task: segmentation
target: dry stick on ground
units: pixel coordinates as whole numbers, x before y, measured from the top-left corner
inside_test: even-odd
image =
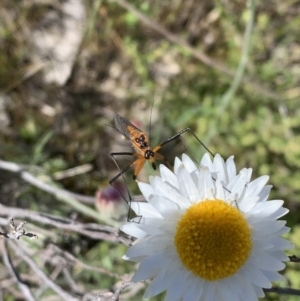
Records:
[[[43,214],[27,210],[17,208],[7,207],[0,205],[1,211],[1,216],[11,217],[12,216],[24,219],[25,218],[47,225],[50,225],[58,228],[70,230],[84,235],[94,239],[101,239],[116,242],[121,241],[127,245],[131,244],[131,240],[123,237],[119,237],[116,229],[109,226],[103,226],[96,224],[86,224],[76,223],[72,220],[47,214]],[[41,279],[45,281],[45,287],[50,287],[60,296],[66,300],[77,300],[66,293],[41,271],[38,267],[23,250],[18,250],[18,255],[26,261],[32,268],[39,277]],[[46,188],[47,192],[58,189],[40,181],[27,172],[22,170],[22,167],[14,163],[2,161],[0,159],[0,168],[20,173],[23,179],[30,179],[29,183],[33,183],[41,189]],[[94,267],[93,270],[108,274],[108,271],[104,271]],[[7,224],[7,220],[1,218],[0,222]],[[87,265],[81,264],[86,268],[92,268]],[[112,272],[110,276],[116,276]],[[72,256],[70,253],[69,258]],[[117,291],[114,295],[118,294]]]
[[[114,293],[108,292],[98,294],[96,293],[90,293],[86,294],[83,298],[83,301],[91,300],[94,301],[119,301],[119,298],[122,291],[127,288],[133,284],[133,282],[123,282],[120,287],[116,289]]]
[[[234,76],[235,73],[236,72],[229,68],[225,65],[212,59],[208,56],[199,50],[191,46],[183,39],[172,33],[160,24],[149,18],[138,10],[131,4],[124,0],[111,0],[111,2],[115,2],[122,7],[133,14],[142,22],[155,31],[159,33],[171,42],[180,46],[188,51],[197,59],[206,65],[223,73],[232,77]],[[258,83],[255,82],[247,77],[244,77],[242,80],[244,84],[250,85],[256,91],[263,95],[276,100],[283,103],[283,97],[278,94],[271,91],[263,87]]]
[[[22,292],[24,296],[25,299],[31,301],[35,301],[37,300],[33,295],[31,291],[28,286],[24,283],[15,269],[11,261],[11,259],[8,253],[7,248],[7,244],[4,240],[0,240],[0,251],[2,254],[3,262],[5,265],[7,269],[15,281]]]
[[[75,257],[70,253],[64,250],[53,244],[50,244],[49,247],[51,256],[50,257],[50,258],[58,254],[61,256],[62,260],[64,260],[66,264],[74,266],[76,265],[83,268],[84,269],[99,272],[99,273],[107,275],[111,277],[117,278],[121,278],[123,277],[119,275],[111,272],[105,269],[100,267],[92,266],[86,264]]]
[[[141,281],[136,283],[135,283],[129,287],[127,291],[126,292],[122,292],[122,300],[131,300],[132,297],[136,296],[138,292],[145,288],[145,284],[147,284],[143,281]]]
[[[0,232],[0,237],[3,237],[13,239],[20,239],[21,236],[26,236],[31,238],[32,239],[36,239],[38,238],[37,235],[32,233],[26,232],[24,228],[22,227],[27,223],[25,222],[21,222],[17,227],[14,223],[14,221],[12,217],[10,220],[10,225],[11,231],[10,233]],[[1,209],[1,204],[0,207]]]
[[[11,278],[3,280],[1,280],[0,301],[6,300],[4,298],[4,296],[9,296],[15,300],[24,300],[24,294],[19,290],[18,286],[14,285],[17,283]],[[4,283],[3,285],[1,284]]]
[[[298,296],[300,296],[300,290],[289,288],[280,288],[275,287],[268,289],[264,289],[265,294],[266,293],[273,292],[281,295],[282,294]]]
[[[68,301],[79,301],[79,299],[74,297],[65,291],[48,277],[39,267],[32,259],[21,247],[21,246],[14,241],[9,240],[8,242],[11,248],[15,251],[16,255],[24,260],[30,267],[32,269],[34,274],[42,280],[45,284],[47,286],[60,296],[61,299]]]
[[[300,263],[300,258],[295,255],[291,255],[290,257],[289,255],[289,258],[291,262],[295,262]]]
[[[28,210],[7,207],[1,206],[1,214],[20,218],[27,218],[45,224],[81,233],[82,234],[94,239],[99,239],[108,240],[114,242],[121,242],[127,245],[130,245],[132,241],[117,235],[117,230],[109,226],[101,226],[97,224],[84,224],[76,223],[72,220],[47,214],[36,213]],[[41,181],[28,172],[23,170],[23,167],[13,162],[9,162],[0,160],[0,169],[18,173],[20,174],[21,178],[40,189],[65,199],[67,199],[72,196],[64,190],[50,185]],[[83,205],[75,208],[83,209],[85,213],[88,209],[87,215],[91,215],[91,211],[93,212],[92,217],[97,218],[98,213],[93,210]],[[114,224],[114,223],[108,220],[108,223]],[[73,200],[70,204],[74,204]]]
[[[69,270],[65,267],[63,268],[62,269],[62,274],[66,282],[71,289],[74,293],[82,296],[84,293],[82,285],[78,285],[74,279],[73,278]]]
[[[104,240],[112,242],[117,243],[121,242],[127,245],[131,244],[132,240],[119,236],[117,228],[92,223],[86,224],[75,222],[73,220],[48,214],[36,212],[30,210],[22,209],[0,205],[0,212],[1,216],[12,217],[22,219],[29,219],[32,221],[38,222],[42,224],[52,226],[61,229],[72,231],[83,235],[90,238],[97,240]],[[0,222],[3,222],[3,218]],[[7,224],[7,222],[4,223]]]
[[[109,299],[107,300],[112,301],[117,301],[119,300],[119,296],[122,291],[126,288],[132,285],[134,283],[132,282],[127,282],[123,283],[114,293],[113,296]]]
[[[20,165],[13,162],[9,162],[0,160],[0,169],[10,171],[15,173],[19,173],[21,178],[25,181],[38,188],[48,193],[54,195],[58,199],[68,204],[73,208],[77,210],[87,216],[91,217],[100,222],[104,222],[106,224],[114,226],[118,226],[120,224],[98,212],[93,209],[82,204],[75,199],[68,193],[66,191],[44,182],[39,179],[24,169],[24,167]]]

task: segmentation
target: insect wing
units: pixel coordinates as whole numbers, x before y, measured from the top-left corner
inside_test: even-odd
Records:
[[[129,133],[128,127],[134,128],[137,131],[141,133],[143,132],[131,123],[119,115],[117,114],[115,114],[114,118],[116,129],[123,135],[130,140],[131,140],[132,137],[130,131]]]

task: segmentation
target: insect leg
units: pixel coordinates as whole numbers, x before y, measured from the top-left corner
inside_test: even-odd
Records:
[[[129,155],[133,156],[133,153],[127,152],[119,152],[115,153],[110,153],[110,155],[112,159],[117,167],[119,171],[119,173],[109,181],[109,183],[118,193],[122,198],[129,206],[130,208],[131,204],[131,200],[132,198],[130,194],[126,180],[124,176],[124,173],[132,167],[132,163],[131,163],[128,165],[122,170],[120,168],[114,156],[121,155]],[[115,188],[113,184],[121,175],[125,184],[129,200],[126,199],[117,188]]]
[[[147,160],[143,157],[139,158],[132,163],[132,164],[136,165],[136,167],[134,171],[133,178],[135,180],[137,176],[143,167],[146,161]]]
[[[125,152],[119,152],[117,153],[110,153],[110,155],[112,159],[117,167],[119,171],[119,173],[113,178],[109,181],[109,184],[111,184],[115,181],[132,167],[134,162],[127,165],[122,171],[120,168],[114,156],[119,155],[127,155],[134,156],[135,153]],[[126,182],[124,176],[123,178],[126,184]]]
[[[214,155],[206,146],[196,135],[191,129],[187,127],[170,138],[158,145],[157,147],[160,146],[157,150],[166,144],[179,138],[181,138],[181,135],[188,131],[192,134],[195,138],[205,149],[207,151],[214,157]]]
[[[130,194],[126,180],[124,176],[124,172],[125,174],[129,169],[135,165],[137,165],[141,155],[136,153],[124,152],[118,152],[116,153],[110,153],[110,155],[112,159],[117,167],[119,171],[119,173],[113,178],[109,181],[109,184],[114,188],[124,201],[128,204],[129,208],[127,216],[127,221],[130,221],[130,214],[132,210],[131,207],[131,203],[133,199]],[[114,156],[118,156],[116,155],[128,155],[138,157],[135,161],[126,166],[123,170],[121,170]],[[128,196],[128,201],[123,195],[123,194],[112,184],[121,176],[125,184]]]
[[[190,132],[201,145],[214,157],[214,155],[205,145],[196,135],[190,128],[186,128],[184,129],[173,136],[165,141],[156,146],[153,150],[154,154],[155,153],[161,148],[165,145],[177,139],[180,139],[189,154],[195,163],[196,162],[197,162],[189,149],[185,143],[181,135],[188,131]],[[169,168],[169,164],[167,162],[167,164]],[[164,158],[163,160],[165,160]]]

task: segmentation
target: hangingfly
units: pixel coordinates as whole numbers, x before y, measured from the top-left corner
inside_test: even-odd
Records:
[[[133,179],[135,180],[137,176],[147,161],[151,163],[153,169],[156,170],[156,165],[155,160],[165,161],[169,168],[171,168],[170,164],[165,157],[157,152],[168,140],[154,147],[153,149],[151,148],[149,138],[147,134],[116,113],[114,117],[116,129],[130,141],[135,151],[136,152],[115,152],[110,154],[117,166],[114,156],[119,155],[127,155],[134,156],[136,159],[132,163],[127,166],[117,175],[109,182],[111,184],[129,169],[134,167]]]
[[[165,141],[157,145],[153,148],[151,148],[149,137],[146,133],[135,126],[127,120],[122,117],[116,113],[114,118],[116,129],[130,141],[135,151],[136,152],[114,152],[110,154],[117,167],[119,168],[114,156],[123,155],[129,155],[135,157],[136,159],[122,170],[113,178],[109,181],[110,185],[131,168],[134,168],[133,179],[135,180],[137,176],[147,161],[151,163],[153,169],[156,170],[156,160],[164,161],[169,168],[172,169],[171,165],[165,157],[158,152],[163,146],[177,139],[181,139],[182,141],[181,135],[188,131],[197,139],[212,156],[214,156],[208,149],[191,130],[190,128],[186,128]]]

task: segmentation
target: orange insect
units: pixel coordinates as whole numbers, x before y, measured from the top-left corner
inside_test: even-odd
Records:
[[[133,179],[135,180],[137,176],[143,167],[147,160],[150,162],[154,170],[156,170],[156,165],[155,160],[165,161],[169,168],[172,167],[164,156],[158,153],[158,151],[168,140],[158,145],[152,149],[150,143],[148,136],[145,132],[139,129],[128,121],[116,113],[114,117],[116,128],[117,130],[128,139],[129,139],[135,151],[136,152],[115,152],[110,154],[117,166],[118,166],[114,156],[119,155],[128,155],[136,157],[136,160],[127,166],[117,175],[108,182],[111,184],[129,169],[132,167],[134,168]]]
[[[134,168],[133,179],[135,180],[137,176],[147,161],[151,163],[153,169],[156,170],[156,164],[155,160],[159,160],[164,161],[169,168],[173,169],[168,161],[163,155],[158,152],[163,146],[179,138],[184,143],[181,135],[186,132],[189,131],[206,150],[213,156],[214,156],[204,144],[200,140],[193,132],[190,128],[186,128],[165,141],[159,144],[153,148],[151,148],[149,138],[145,132],[141,130],[125,119],[119,115],[115,114],[114,118],[116,129],[130,141],[135,151],[136,152],[116,152],[110,153],[113,160],[120,171],[116,176],[109,181],[111,186],[114,182],[131,168]],[[118,163],[114,157],[119,155],[127,155],[134,156],[136,159],[122,170],[120,169]],[[127,203],[129,202],[125,200]]]

